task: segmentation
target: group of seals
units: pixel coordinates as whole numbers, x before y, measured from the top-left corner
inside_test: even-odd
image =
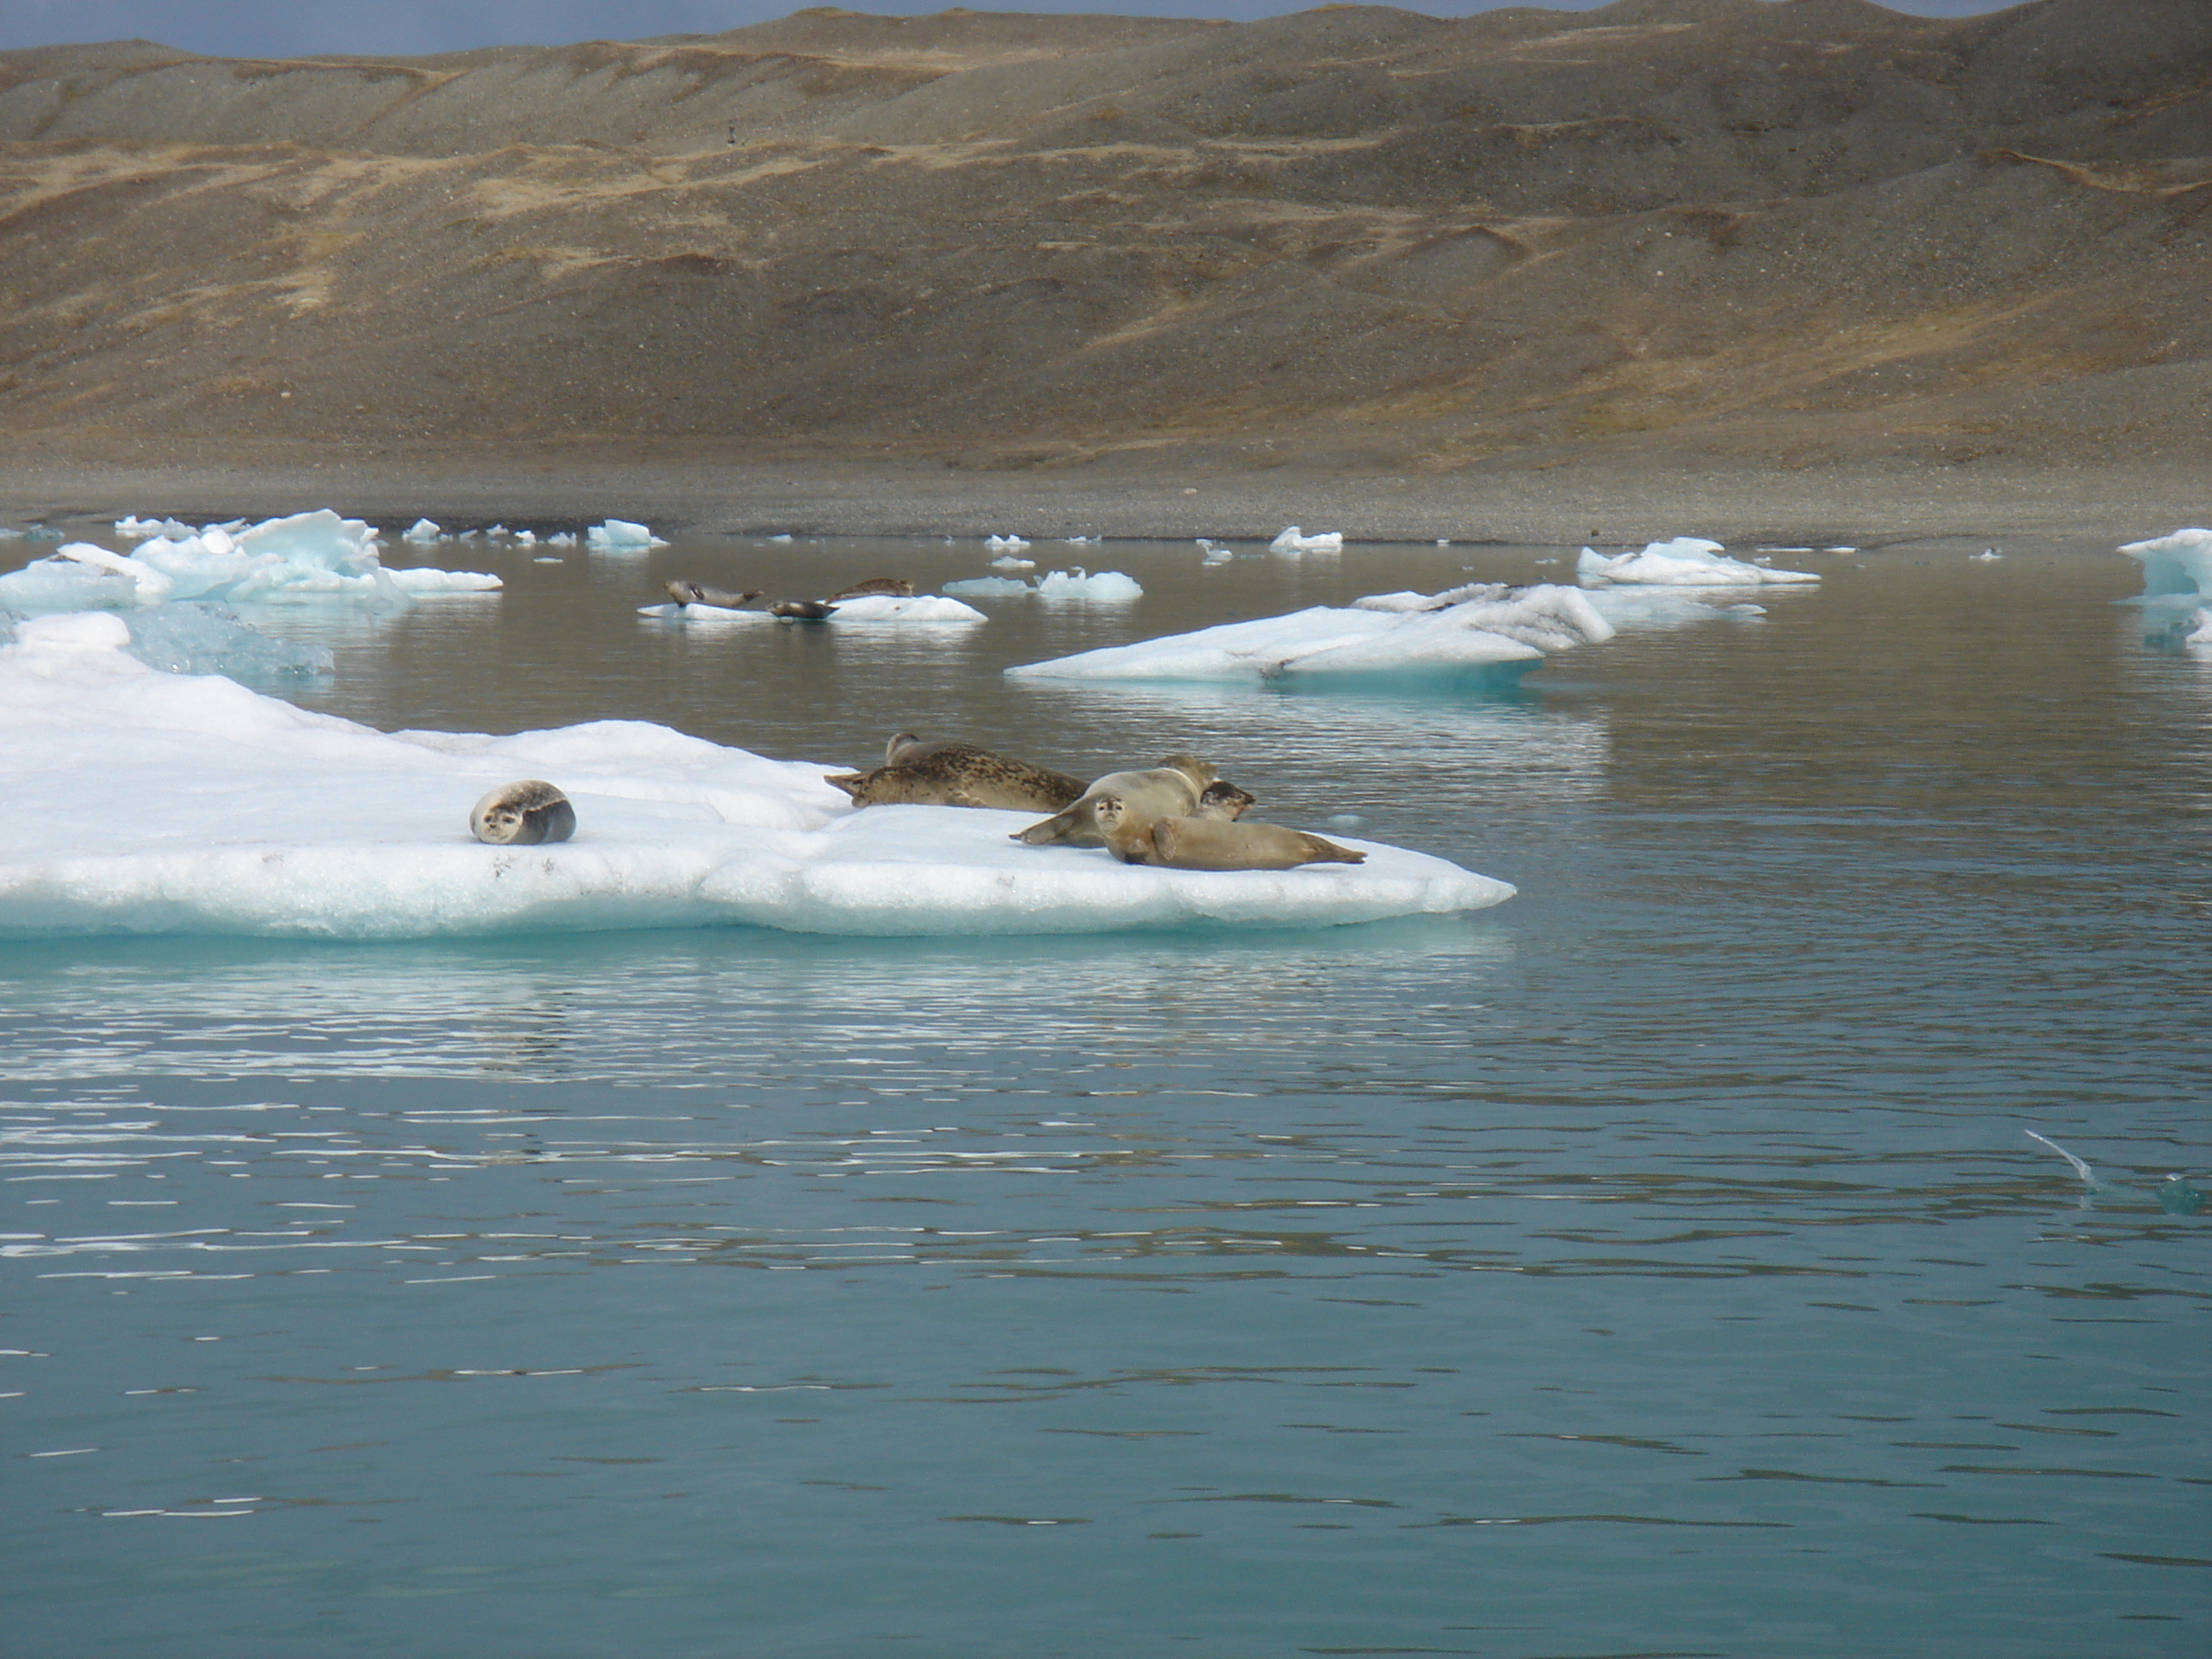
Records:
[[[832,616],[839,602],[868,597],[913,598],[915,591],[913,581],[902,578],[878,577],[864,580],[823,599],[785,600],[762,606],[771,617],[787,621],[821,621]],[[750,610],[764,597],[760,590],[732,592],[689,580],[672,580],[665,584],[665,590],[678,605],[698,605],[729,610]]]
[[[1218,775],[1212,764],[1188,754],[1168,755],[1155,768],[1108,774],[1091,782],[959,741],[925,742],[912,732],[900,732],[887,743],[884,764],[869,772],[825,775],[860,806],[909,804],[1049,811],[1054,815],[1013,834],[1012,839],[1030,846],[1103,846],[1122,862],[1192,870],[1285,869],[1317,862],[1361,863],[1366,855],[1317,836],[1271,823],[1239,821],[1255,798]]]
[[[562,792],[549,782],[527,779],[504,786],[484,795],[472,809],[469,826],[477,841],[493,845],[532,845],[568,841],[577,826],[574,807]]]

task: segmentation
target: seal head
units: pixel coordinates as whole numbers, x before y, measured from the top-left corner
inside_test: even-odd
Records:
[[[574,832],[576,822],[574,811],[568,798],[557,787],[544,781],[526,780],[506,785],[483,796],[471,813],[470,828],[477,841],[493,845],[532,845],[567,841]]]

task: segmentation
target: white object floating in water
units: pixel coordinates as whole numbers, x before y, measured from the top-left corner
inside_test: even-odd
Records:
[[[871,595],[836,601],[830,616],[810,621],[823,624],[901,623],[961,623],[988,621],[986,614],[955,599],[933,596]],[[740,609],[708,605],[665,603],[638,607],[638,614],[659,619],[720,624],[775,623],[780,621],[765,608]]]
[[[435,522],[424,518],[419,518],[402,536],[402,539],[413,544],[426,544],[434,543],[441,534],[441,526]]]
[[[1016,553],[1030,549],[1031,544],[1018,535],[989,535],[985,538],[986,550],[996,552]]]
[[[1036,591],[1039,598],[1050,600],[1111,603],[1129,603],[1142,597],[1143,590],[1134,580],[1124,573],[1109,571],[1090,574],[1079,565],[1070,571],[1053,570],[1040,580]]]
[[[1453,596],[1386,595],[1352,608],[1321,607],[1011,668],[1005,672],[1017,678],[1097,680],[1257,681],[1290,676],[1427,673],[1540,660],[1547,652],[1610,638],[1615,629],[1581,590],[1554,585],[1514,590],[1486,585],[1454,592],[1480,595],[1455,601]]]
[[[669,545],[667,542],[653,536],[646,525],[610,518],[601,524],[586,529],[586,543],[592,550],[605,552],[629,552],[647,550],[653,547]]]
[[[1820,550],[1834,554],[1854,554],[1859,550],[1856,546],[1838,544],[1826,547]]]
[[[574,533],[563,532],[556,533],[546,538],[547,545],[573,546],[577,544],[578,538]]]
[[[2002,560],[2004,556],[1992,547],[1984,549],[1982,552],[1971,556],[1974,562],[1994,562]]]
[[[2182,643],[2191,646],[2212,646],[2212,608],[2199,607],[2193,612],[2186,625],[2189,629],[2183,636]]]
[[[1270,544],[1270,551],[1279,553],[1334,553],[1341,551],[1344,539],[1341,532],[1324,532],[1310,536],[1303,534],[1300,526],[1292,524],[1280,532]]]
[[[789,544],[793,541],[793,536],[787,532],[770,536],[766,539],[772,544]]]
[[[2089,1164],[2050,1139],[2035,1131],[2023,1131],[2025,1134],[2065,1158],[2086,1188],[2081,1203],[2087,1208],[2091,1201],[2090,1195],[2099,1188]]]
[[[532,563],[542,565],[556,565],[562,563],[563,560],[560,556],[544,556],[532,558]]]
[[[1077,535],[1059,538],[1062,544],[1073,545],[1082,545],[1103,544],[1103,536],[1091,536]]]
[[[178,540],[164,536],[143,541],[127,556],[86,544],[66,544],[54,555],[0,578],[0,608],[30,614],[98,609],[118,610],[198,598],[236,605],[339,598],[404,606],[422,593],[496,591],[501,579],[486,573],[383,568],[370,526],[324,508],[237,529],[216,525]]]
[[[2185,528],[2160,538],[2123,545],[2117,550],[2139,561],[2143,568],[2145,597],[2199,593],[2212,597],[2212,529]]]
[[[518,545],[526,546],[534,545],[539,540],[533,532],[526,530],[512,532],[512,538]]]
[[[1035,562],[1013,556],[1010,555],[1004,555],[989,562],[992,568],[1009,570],[1030,570],[1035,568]]]
[[[1642,551],[1607,556],[1584,547],[1577,562],[1577,578],[1587,585],[1607,584],[1703,586],[1814,582],[1821,580],[1817,574],[1766,568],[1725,556],[1722,544],[1697,538],[1681,538],[1649,544]]]
[[[386,734],[214,678],[161,674],[126,655],[129,631],[114,615],[82,614],[28,620],[0,656],[0,785],[10,808],[0,823],[0,937],[162,932],[375,939],[744,923],[811,933],[878,935],[1075,933],[1189,924],[1322,925],[1479,908],[1510,896],[1510,886],[1426,854],[1370,843],[1364,865],[1218,873],[1122,866],[1103,848],[1036,848],[1007,839],[1036,814],[905,805],[854,811],[817,765],[775,761],[641,722],[609,721],[507,736],[424,732]],[[477,845],[464,825],[471,802],[516,777],[554,777],[574,805],[580,828],[571,842],[524,848]]]
[[[943,584],[943,592],[964,599],[1028,596],[1035,591],[1028,582],[1012,577],[987,576],[951,581]]]

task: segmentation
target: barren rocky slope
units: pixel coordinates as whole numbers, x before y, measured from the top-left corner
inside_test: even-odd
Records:
[[[139,42],[0,53],[0,434],[40,453],[149,457],[215,443],[271,456],[403,454],[441,445],[560,456],[890,458],[992,467],[1340,466],[1401,471],[1741,457],[1784,468],[1887,455],[1957,464],[2205,456],[2212,406],[2212,8],[2197,0],[2043,0],[1967,21],[1918,20],[1858,0],[1625,0],[1595,12],[1516,9],[1449,21],[1382,8],[1334,7],[1254,24],[967,13],[891,19],[824,9],[720,35],[389,61],[231,62]]]

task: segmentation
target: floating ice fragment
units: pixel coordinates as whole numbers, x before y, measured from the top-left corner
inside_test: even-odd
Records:
[[[2160,538],[2123,545],[2118,550],[2139,561],[2143,566],[2144,597],[2196,594],[2212,596],[2212,529],[2185,528]]]
[[[538,539],[535,533],[528,530],[512,532],[512,538],[518,545],[524,546],[534,545]]]
[[[415,593],[490,591],[501,586],[495,574],[433,569],[384,570],[369,526],[325,509],[236,528],[214,525],[182,538],[159,537],[142,541],[132,555],[118,555],[87,544],[70,544],[57,555],[0,578],[0,607],[33,614],[96,608],[122,608],[191,599],[220,599],[234,605],[339,597],[404,606]]]
[[[1014,578],[993,576],[967,579],[944,583],[942,590],[945,593],[966,599],[1029,595],[1034,591],[1028,583]]]
[[[1727,557],[1721,544],[1697,538],[1681,538],[1650,544],[1641,551],[1607,557],[1585,546],[1577,562],[1577,578],[1586,585],[1612,584],[1694,586],[1735,586],[1819,581],[1818,574],[1771,568]]]
[[[548,545],[573,546],[577,544],[578,538],[574,532],[562,532],[556,533],[546,538]]]
[[[1971,556],[1974,562],[1993,562],[2002,560],[2004,556],[1994,548],[1986,548],[1981,552]]]
[[[1344,538],[1340,532],[1323,532],[1309,536],[1302,533],[1300,526],[1292,524],[1280,532],[1270,544],[1270,551],[1279,553],[1338,552],[1342,550]]]
[[[1610,638],[1614,629],[1578,589],[1552,586],[1513,589],[1481,585],[1478,597],[1460,600],[1439,594],[1440,608],[1405,611],[1321,607],[1010,668],[1005,672],[1017,678],[1099,680],[1253,681],[1322,676],[1431,676],[1534,663],[1550,651]]]
[[[1049,600],[1112,603],[1128,603],[1142,597],[1143,589],[1133,579],[1123,573],[1109,571],[1090,574],[1079,565],[1070,571],[1053,570],[1040,580],[1036,591],[1039,598]]]
[[[410,543],[427,544],[436,542],[441,534],[441,526],[426,518],[420,518],[404,532],[402,538]]]
[[[1029,570],[1035,568],[1035,562],[1013,556],[1010,555],[1006,555],[990,561],[992,568],[1012,570]]]
[[[331,672],[334,663],[329,648],[272,637],[240,619],[228,605],[198,600],[155,605],[132,612],[125,619],[131,635],[130,654],[152,667],[173,673],[198,675],[219,674],[236,678],[299,678]]]
[[[1820,550],[1825,552],[1837,554],[1853,554],[1859,550],[1856,546],[1838,544],[1826,547]]]
[[[793,542],[793,537],[788,532],[773,535],[767,538],[771,544],[787,544]]]
[[[957,599],[927,595],[908,596],[875,594],[837,601],[833,614],[826,620],[839,625],[881,623],[980,623],[988,619],[982,612]]]
[[[590,527],[586,532],[587,545],[593,550],[605,552],[644,551],[653,547],[669,545],[667,542],[653,536],[644,524],[610,518],[600,525]]]
[[[1431,856],[1370,843],[1366,864],[1223,874],[1122,866],[1103,849],[1036,849],[1007,838],[1035,815],[933,805],[852,809],[815,764],[777,762],[641,722],[611,721],[503,737],[447,732],[384,733],[210,678],[161,674],[125,654],[130,631],[118,616],[92,613],[27,619],[0,663],[0,936],[115,933],[223,933],[375,939],[738,923],[843,934],[1060,933],[1194,924],[1321,925],[1475,908],[1510,897],[1510,887]],[[577,809],[576,838],[526,848],[477,845],[464,827],[471,801],[517,777],[554,779]]]
[[[1059,538],[1063,544],[1079,545],[1102,544],[1103,539],[1103,536],[1091,536],[1078,535]]]
[[[1026,550],[1031,546],[1030,543],[1017,535],[1000,536],[994,534],[986,537],[985,543],[987,550],[995,552],[1017,553]]]
[[[540,556],[533,558],[532,562],[536,564],[545,565],[549,564],[556,565],[563,562],[562,559],[557,556]]]
[[[2182,644],[2192,646],[2212,646],[2212,608],[2200,607],[2194,611],[2185,625],[2189,630],[2182,635]]]

